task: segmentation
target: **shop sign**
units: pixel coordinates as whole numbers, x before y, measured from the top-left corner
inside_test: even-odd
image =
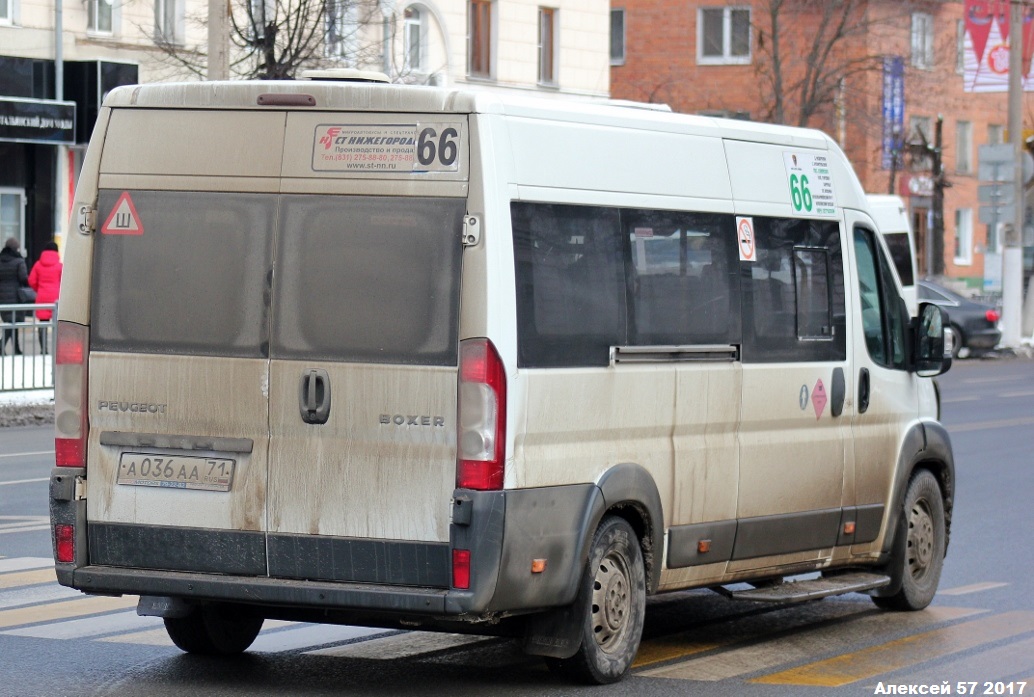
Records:
[[[45,144],[75,144],[75,102],[0,97],[0,141]]]

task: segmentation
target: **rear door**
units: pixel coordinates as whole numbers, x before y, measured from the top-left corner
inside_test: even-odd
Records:
[[[264,549],[268,383],[266,282],[271,260],[276,201],[273,195],[106,189],[99,196],[100,221],[106,221],[96,240],[92,308],[90,371],[89,520],[91,563],[179,570],[265,574]],[[118,231],[112,222],[120,217],[130,231]]]
[[[265,575],[265,506],[268,430],[268,294],[282,148],[253,146],[282,141],[285,119],[284,112],[122,108],[112,110],[100,160],[90,308],[88,489],[87,504],[90,563],[102,565]]]
[[[288,152],[301,154],[285,162],[285,189],[300,190],[281,197],[275,253],[270,383],[270,453],[267,498],[270,575],[277,577],[444,587],[449,585],[449,504],[455,484],[455,436],[461,244],[466,188],[455,181],[466,176],[465,118],[420,125],[417,117],[344,114],[295,114],[289,120]],[[442,165],[440,147],[445,147],[445,167],[417,172],[415,140],[422,134],[436,165]],[[323,148],[329,132],[337,142],[351,131],[361,147]],[[291,182],[293,174],[312,176],[313,169],[323,172],[321,181]],[[322,157],[326,151],[342,157],[326,165]],[[400,161],[406,164],[398,170],[380,168]],[[313,187],[327,192],[319,195],[300,192]]]

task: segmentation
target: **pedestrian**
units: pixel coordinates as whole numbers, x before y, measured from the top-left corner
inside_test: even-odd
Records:
[[[18,288],[26,285],[28,276],[25,261],[20,252],[20,243],[15,237],[8,238],[0,252],[0,306],[18,304],[19,300]],[[0,355],[4,354],[9,339],[13,337],[14,343],[14,355],[22,354],[17,327],[13,326],[15,322],[21,321],[24,313],[20,311],[7,310],[0,312],[0,321],[4,322],[3,340],[0,344]]]
[[[39,258],[30,271],[28,277],[28,283],[37,293],[36,302],[42,304],[51,304],[57,302],[59,295],[62,270],[63,266],[58,253],[58,244],[52,241],[46,243]],[[52,318],[53,311],[49,309],[41,309],[36,311],[36,317],[41,323],[38,329],[42,354],[48,354],[48,324]]]

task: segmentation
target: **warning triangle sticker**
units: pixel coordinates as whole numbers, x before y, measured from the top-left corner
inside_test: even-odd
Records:
[[[136,209],[129,192],[123,192],[117,201],[101,229],[101,234],[143,235],[144,229],[140,217]]]

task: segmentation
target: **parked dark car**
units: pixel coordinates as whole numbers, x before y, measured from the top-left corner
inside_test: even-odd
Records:
[[[928,280],[921,280],[918,284],[918,301],[939,305],[947,312],[950,323],[950,330],[954,335],[952,354],[957,358],[961,349],[968,349],[970,353],[984,352],[993,349],[1002,337],[997,325],[1001,313],[993,306],[966,298],[943,286]]]

